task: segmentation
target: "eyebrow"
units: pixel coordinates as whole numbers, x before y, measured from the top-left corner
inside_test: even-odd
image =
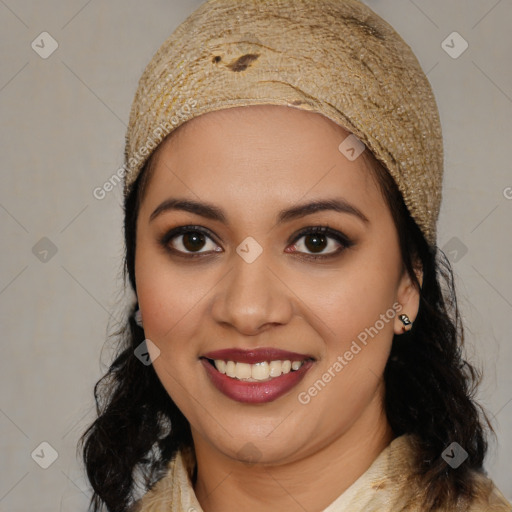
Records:
[[[368,218],[357,208],[345,200],[340,198],[335,198],[331,199],[317,200],[278,211],[277,224],[287,222],[317,212],[330,210],[342,213],[350,214],[358,218],[365,223],[369,223]],[[226,216],[221,209],[212,204],[188,199],[173,198],[165,200],[151,214],[149,220],[150,222],[163,213],[169,211],[178,210],[185,211],[199,215],[206,218],[228,224]]]

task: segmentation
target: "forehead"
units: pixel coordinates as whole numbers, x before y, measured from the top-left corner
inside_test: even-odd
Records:
[[[152,202],[165,199],[170,195],[186,196],[197,199],[228,201],[240,207],[265,209],[279,208],[281,204],[335,194],[369,205],[376,200],[378,190],[364,153],[354,160],[349,160],[339,147],[351,133],[321,114],[284,106],[259,105],[225,109],[198,116],[178,128],[161,144],[155,155],[146,194]]]

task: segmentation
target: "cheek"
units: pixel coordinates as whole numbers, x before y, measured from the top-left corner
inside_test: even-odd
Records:
[[[161,255],[142,244],[137,250],[135,268],[138,300],[143,319],[145,333],[148,338],[154,340],[159,345],[178,337],[180,332],[183,336],[190,336],[198,325],[197,321],[190,321],[198,314],[205,303],[204,298],[212,286],[208,280],[209,272],[201,272],[196,269],[188,268],[184,265],[170,264],[165,255]]]
[[[364,414],[371,403],[378,403],[381,399],[383,373],[388,359],[394,333],[393,328],[396,313],[393,293],[385,286],[372,286],[368,288],[368,295],[362,294],[363,276],[358,280],[352,281],[352,277],[342,280],[341,291],[338,283],[325,295],[318,295],[319,312],[321,317],[321,322],[317,322],[323,341],[323,352],[316,371],[305,378],[297,391],[297,399],[305,415],[305,424],[310,424],[315,431],[322,431],[325,437],[335,437],[350,426],[354,420]]]
[[[200,371],[197,348],[193,340],[199,338],[200,320],[206,314],[201,310],[205,303],[203,299],[211,287],[204,274],[199,278],[200,273],[186,270],[184,266],[172,265],[161,255],[150,246],[140,243],[137,249],[135,269],[138,301],[143,320],[145,337],[153,342],[160,351],[158,357],[154,358],[152,363],[157,376],[169,395],[187,418],[195,418],[194,402],[184,390],[189,389],[193,396],[199,395],[187,383],[191,383],[191,376]]]
[[[383,249],[357,255],[341,270],[329,279],[317,281],[317,287],[313,286],[314,279],[304,278],[302,287],[298,287],[297,294],[308,298],[308,305],[312,312],[308,321],[315,325],[323,340],[323,351],[317,373],[306,378],[301,388],[301,403],[308,403],[313,416],[326,415],[326,421],[338,425],[358,415],[375,395],[382,380],[382,376],[389,354],[394,333],[394,319],[401,307],[396,301],[397,286],[400,270],[399,252],[387,251],[384,244]],[[344,403],[342,410],[331,405]]]
[[[394,312],[393,306],[396,302],[399,267],[393,255],[387,256],[374,251],[369,258],[362,254],[352,254],[350,261],[328,276],[318,274],[317,278],[308,274],[294,279],[294,292],[303,299],[307,306],[306,311],[312,311],[309,321],[315,324],[325,341],[330,340],[331,349],[341,350],[360,335],[377,324],[377,328],[385,338],[392,337]],[[386,315],[383,323],[381,315]]]

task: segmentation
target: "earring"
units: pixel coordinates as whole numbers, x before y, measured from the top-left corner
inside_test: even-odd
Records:
[[[134,318],[135,322],[138,326],[142,328],[143,327],[141,314],[140,309],[137,309],[134,314]]]
[[[412,328],[412,323],[407,314],[400,314],[399,317],[400,321],[404,324],[402,328],[402,333],[404,333]]]

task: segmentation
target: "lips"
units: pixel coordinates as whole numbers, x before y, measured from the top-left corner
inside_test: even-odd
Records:
[[[246,403],[263,403],[275,400],[289,391],[301,380],[312,365],[314,361],[310,355],[270,348],[262,348],[253,350],[233,349],[227,349],[215,351],[204,354],[200,359],[213,385],[226,396],[236,401]]]

